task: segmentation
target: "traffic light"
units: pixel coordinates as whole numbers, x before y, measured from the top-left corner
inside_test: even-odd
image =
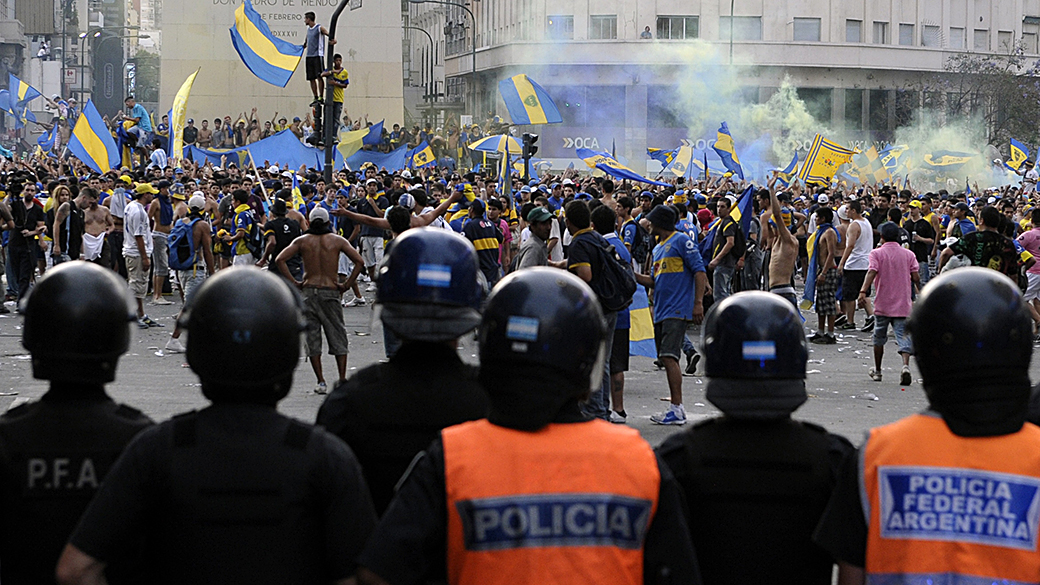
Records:
[[[538,135],[529,133],[524,133],[522,136],[523,147],[522,145],[522,155],[524,162],[524,175],[523,179],[526,184],[530,179],[530,159],[537,153],[538,149],[537,145]]]

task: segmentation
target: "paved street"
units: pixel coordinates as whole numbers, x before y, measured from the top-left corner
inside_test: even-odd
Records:
[[[865,430],[923,409],[926,402],[915,371],[915,384],[905,388],[898,386],[899,360],[891,335],[884,365],[884,382],[874,383],[867,377],[871,359],[870,334],[856,332],[840,337],[836,346],[811,346],[807,388],[810,398],[795,417],[816,422],[859,443]],[[117,381],[109,387],[112,395],[160,421],[185,410],[204,407],[207,403],[183,355],[169,355],[161,351],[169,337],[180,302],[164,307],[147,306],[148,313],[166,327],[142,331],[133,326],[131,348],[121,361]],[[657,370],[650,359],[634,356],[626,380],[626,406],[630,425],[639,430],[655,446],[678,428],[651,425],[648,416],[665,408],[668,393],[664,372]],[[21,345],[21,316],[0,315],[0,394],[0,411],[16,400],[37,399],[46,389],[45,383],[32,379],[29,356]],[[384,358],[381,325],[372,322],[373,310],[369,307],[344,309],[352,348],[347,367],[350,372]],[[312,422],[323,397],[313,394],[314,378],[308,364],[302,358],[295,375],[293,391],[279,406],[282,412]],[[704,398],[705,377],[684,377],[684,401],[691,423],[718,413]],[[471,335],[459,351],[464,360],[476,362],[476,344]],[[330,355],[323,360],[327,380],[335,380],[335,364]],[[690,336],[699,347],[699,329],[691,329]],[[1034,363],[1032,379],[1040,378],[1040,368]],[[811,324],[815,322],[815,315],[805,314]],[[871,392],[878,400],[863,398]]]

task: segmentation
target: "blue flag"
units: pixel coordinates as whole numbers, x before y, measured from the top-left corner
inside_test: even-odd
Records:
[[[303,45],[294,45],[275,36],[270,30],[267,24],[256,11],[249,0],[244,0],[235,12],[235,24],[230,29],[232,43],[246,67],[255,75],[262,80],[280,87],[286,86],[303,56],[304,50]]]
[[[675,158],[679,151],[679,147],[673,150],[667,150],[659,148],[653,148],[647,147],[647,154],[651,159],[659,161],[664,166],[668,166]]]
[[[514,125],[548,124],[562,123],[562,117],[556,105],[546,91],[533,80],[523,73],[499,82],[499,89]]]
[[[68,145],[70,152],[84,163],[99,173],[105,173],[115,168],[119,168],[121,159],[118,148],[110,132],[92,101],[88,100],[83,109],[72,132]]]
[[[12,74],[9,74],[9,91],[12,97],[12,103],[15,105],[24,105],[40,96],[40,92]]]
[[[789,165],[778,173],[778,177],[777,182],[782,184],[784,187],[788,186],[795,173],[795,169],[798,161],[798,153],[796,151]]]
[[[384,122],[382,119],[381,121],[368,127],[368,132],[362,139],[362,144],[372,146],[380,144],[382,137]]]
[[[37,138],[38,145],[42,148],[44,152],[50,152],[55,146],[58,129],[58,125],[56,122],[50,132],[46,132]]]
[[[620,179],[662,186],[669,186],[669,184],[648,179],[640,175],[622,164],[605,152],[599,152],[584,148],[578,148],[576,151],[577,156],[585,162],[589,168],[593,168],[598,169],[610,176]]]
[[[713,146],[713,148],[722,160],[725,167],[742,180],[745,178],[737,155],[735,151],[735,144],[726,122],[722,122],[721,126],[717,132],[717,139]]]

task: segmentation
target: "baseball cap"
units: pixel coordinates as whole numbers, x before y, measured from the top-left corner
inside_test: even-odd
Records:
[[[366,180],[365,184],[366,186],[369,184],[377,184],[378,186],[378,182],[376,179],[372,178]]]
[[[206,200],[204,196],[200,191],[196,191],[191,197],[188,201],[188,205],[190,209],[200,210],[205,207]]]
[[[732,195],[728,194],[724,197],[728,200],[730,207],[734,206],[737,202],[737,198]],[[822,201],[822,203],[826,203],[826,201]]]
[[[531,190],[529,186],[524,185],[520,190],[521,193],[531,193]]]
[[[547,221],[552,219],[552,214],[544,208],[539,206],[534,208],[528,213],[527,220],[529,223],[542,222]]]
[[[156,186],[157,189],[170,188],[172,185],[169,181],[165,180],[160,180]]]
[[[140,194],[157,194],[159,191],[153,186],[149,183],[139,183],[135,189],[135,193]]]
[[[564,179],[562,183],[563,186],[574,186],[574,182],[570,179]]]
[[[817,201],[819,204],[824,205],[828,204],[830,200],[828,196],[826,194],[822,194],[818,197]]]
[[[639,194],[639,198],[653,199],[652,194],[648,191],[643,191]]]
[[[963,202],[959,202],[953,207],[956,209],[961,211],[966,212],[970,211],[970,207],[965,203]]]
[[[909,207],[917,208],[921,208],[922,206],[921,201],[917,200],[913,200],[909,202]]]
[[[298,116],[293,118],[293,122],[300,122],[301,120]]]
[[[838,208],[837,213],[839,220],[849,220],[847,212],[847,205],[843,205]]]
[[[281,171],[277,165],[271,165],[267,170],[268,173],[273,174],[277,174]]]
[[[320,221],[325,223],[329,223],[329,215],[327,211],[324,207],[319,206],[315,206],[311,211],[309,215],[309,221],[311,222]]]
[[[192,118],[188,118],[187,121],[187,123],[194,123],[194,120]],[[70,100],[71,102],[71,99]]]
[[[483,212],[486,207],[483,200],[479,199],[474,199],[470,204],[470,209],[475,209],[479,212]]]

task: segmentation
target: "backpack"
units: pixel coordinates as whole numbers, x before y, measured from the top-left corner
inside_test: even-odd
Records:
[[[641,266],[645,263],[651,248],[651,235],[644,227],[634,220],[630,220],[630,224],[635,226],[636,231],[630,251],[634,260]]]
[[[202,218],[194,218],[189,222],[182,220],[175,222],[171,230],[168,240],[169,258],[168,262],[171,269],[180,270],[190,270],[195,266],[197,254],[193,233],[194,225]]]
[[[632,302],[637,286],[631,265],[621,259],[614,247],[603,238],[598,238],[598,245],[594,247],[599,251],[600,262],[603,272],[599,278],[595,278],[588,284],[596,294],[604,311],[617,312],[629,306]]]
[[[725,220],[733,223],[736,227],[734,235],[734,244],[730,251],[731,257],[737,259],[745,255],[747,251],[747,244],[746,237],[740,224],[735,221],[732,217],[727,216]],[[718,229],[717,234],[721,235],[728,225],[720,225]],[[715,245],[721,246],[724,245],[721,241]]]
[[[263,235],[259,223],[254,217],[247,235],[244,239],[247,248],[255,259],[259,260],[262,256],[265,247]]]

